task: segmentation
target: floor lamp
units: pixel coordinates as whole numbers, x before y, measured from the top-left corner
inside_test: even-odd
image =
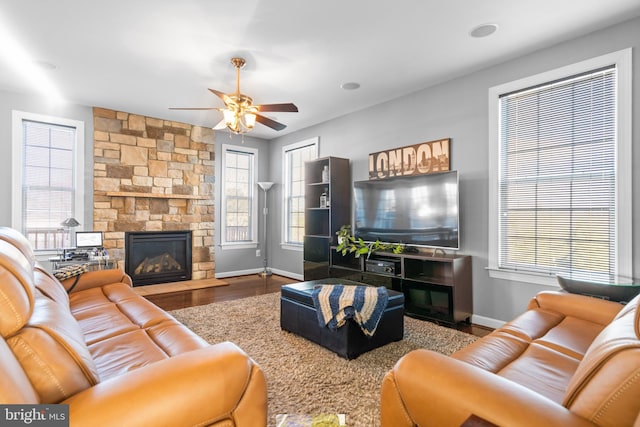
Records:
[[[268,214],[267,195],[267,191],[275,184],[272,182],[257,182],[258,186],[264,191],[264,197],[263,220],[263,247],[264,267],[262,272],[257,274],[262,277],[267,277],[272,275],[271,270],[267,266],[268,262],[267,253],[267,218]]]

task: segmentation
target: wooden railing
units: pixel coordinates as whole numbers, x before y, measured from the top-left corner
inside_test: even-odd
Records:
[[[26,236],[35,251],[42,250],[55,250],[70,246],[69,233],[67,230],[56,228],[31,228],[26,230]]]

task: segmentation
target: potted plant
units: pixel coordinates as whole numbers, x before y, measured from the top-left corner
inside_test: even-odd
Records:
[[[396,254],[402,253],[404,249],[404,245],[396,243],[383,243],[378,240],[374,242],[366,242],[360,238],[356,238],[351,234],[351,225],[344,225],[335,233],[338,237],[338,245],[335,250],[344,256],[348,253],[355,253],[355,257],[358,258],[362,255],[366,254],[367,258],[374,252],[379,251],[390,251]]]

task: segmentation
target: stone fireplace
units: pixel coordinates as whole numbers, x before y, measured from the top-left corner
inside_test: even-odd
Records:
[[[95,107],[94,114],[94,230],[104,232],[104,246],[120,268],[125,269],[125,232],[172,231],[191,231],[191,265],[192,279],[214,278],[215,268],[214,243],[214,160],[215,134],[213,129]]]

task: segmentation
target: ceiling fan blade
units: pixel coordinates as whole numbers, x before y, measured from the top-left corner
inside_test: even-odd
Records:
[[[261,112],[298,112],[298,109],[296,105],[292,103],[281,103],[279,104],[270,104],[256,105],[255,107]]]
[[[268,118],[264,116],[257,114],[256,115],[256,121],[275,130],[279,131],[287,127],[285,125],[274,120]]]
[[[219,108],[213,107],[169,107],[170,110],[219,110]]]
[[[222,92],[214,89],[208,88],[208,90],[217,96],[221,99],[222,99],[225,104],[229,104],[232,101],[228,94]]]
[[[227,127],[225,120],[224,119],[219,122],[212,128],[215,130],[219,130],[223,129]]]

